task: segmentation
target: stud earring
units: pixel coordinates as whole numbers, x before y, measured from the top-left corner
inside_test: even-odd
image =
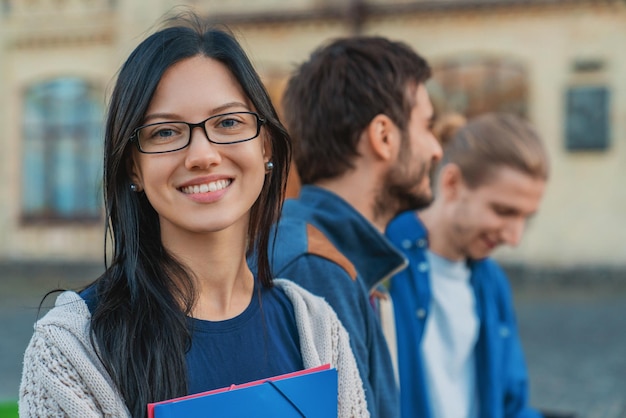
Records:
[[[130,190],[133,192],[138,192],[139,189],[137,184],[133,183],[131,183],[130,186]]]
[[[265,163],[265,168],[266,172],[269,172],[273,170],[274,166],[274,164],[270,161],[269,161]]]

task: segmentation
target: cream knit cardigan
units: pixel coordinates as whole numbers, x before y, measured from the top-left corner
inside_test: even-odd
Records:
[[[19,396],[19,417],[130,417],[129,411],[90,343],[90,313],[83,299],[75,292],[67,291],[58,296],[54,308],[35,324],[35,332],[26,350]],[[313,295],[294,283],[283,279],[276,279],[274,284],[283,289],[293,304],[300,338],[301,351],[305,369],[329,363],[338,370],[338,417],[369,417],[362,383],[349,343],[349,337],[333,310],[323,299]]]

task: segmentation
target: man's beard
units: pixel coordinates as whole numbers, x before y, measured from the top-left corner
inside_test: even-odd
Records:
[[[399,167],[395,167],[389,171],[383,184],[383,188],[378,195],[374,203],[374,217],[378,219],[385,217],[390,219],[402,212],[410,210],[419,210],[427,207],[433,202],[433,195],[430,189],[424,190],[419,189],[424,179],[431,172],[430,165],[426,162],[421,162],[421,167],[411,175],[407,177],[407,162],[401,161]]]

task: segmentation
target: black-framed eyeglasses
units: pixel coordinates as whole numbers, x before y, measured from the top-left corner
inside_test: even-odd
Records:
[[[190,144],[193,129],[198,127],[202,128],[209,142],[222,145],[234,144],[251,140],[259,136],[261,127],[266,121],[255,112],[231,112],[212,116],[199,123],[190,123],[182,121],[175,121],[159,122],[140,126],[133,131],[131,138],[140,152],[148,154],[156,154],[172,152],[186,148]]]

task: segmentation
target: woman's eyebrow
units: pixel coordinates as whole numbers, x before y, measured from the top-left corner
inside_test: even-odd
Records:
[[[243,108],[247,110],[251,110],[247,104],[240,102],[235,102],[237,101],[233,102],[230,102],[212,109],[211,114],[215,114],[220,113],[233,108]]]
[[[250,110],[248,105],[244,103],[240,102],[230,102],[219,106],[212,109],[209,114],[212,115],[223,113],[234,108],[243,108],[247,110]],[[174,121],[182,121],[179,115],[171,113],[163,112],[158,113],[154,113],[146,115],[144,119],[144,123],[154,119],[164,119]]]

